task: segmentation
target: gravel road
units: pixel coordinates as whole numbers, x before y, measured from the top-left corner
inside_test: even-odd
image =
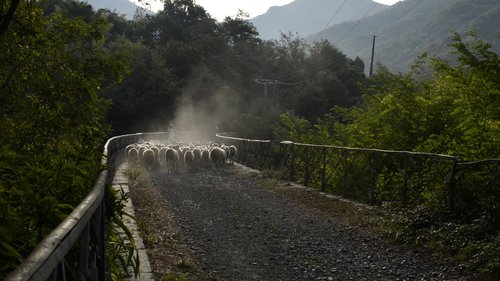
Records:
[[[444,264],[425,256],[407,251],[396,245],[388,243],[374,235],[358,227],[350,227],[340,223],[332,216],[319,215],[281,194],[262,185],[262,181],[255,175],[242,175],[241,169],[231,168],[222,173],[204,171],[191,174],[170,175],[163,172],[151,172],[151,181],[171,209],[178,225],[197,261],[214,280],[390,280],[461,280],[460,275]]]

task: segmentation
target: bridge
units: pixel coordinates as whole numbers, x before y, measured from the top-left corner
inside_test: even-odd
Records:
[[[489,202],[500,187],[500,159],[494,159],[472,162],[464,162],[452,156],[435,154],[303,144],[285,141],[255,140],[238,138],[227,134],[218,134],[216,137],[219,142],[239,147],[237,162],[256,169],[274,171],[280,178],[322,191],[371,205],[389,204],[405,209],[413,208],[424,203],[443,209],[458,217],[473,217],[479,215],[482,211],[480,202]],[[49,235],[41,242],[33,252],[6,280],[69,280],[75,278],[81,280],[108,280],[109,271],[105,259],[104,215],[105,211],[104,200],[106,185],[111,185],[118,166],[118,161],[126,146],[141,139],[148,140],[165,139],[169,133],[141,133],[110,138],[104,148],[102,164],[106,167],[99,176],[91,192],[73,212]],[[65,260],[68,255],[78,256],[78,272],[68,272],[65,265]],[[298,218],[300,213],[293,211]]]

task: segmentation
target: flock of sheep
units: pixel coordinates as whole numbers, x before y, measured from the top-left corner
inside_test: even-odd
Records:
[[[192,172],[204,168],[213,168],[221,171],[227,163],[233,164],[237,153],[237,149],[234,145],[228,146],[212,142],[196,143],[179,143],[156,141],[149,141],[139,140],[138,142],[127,146],[125,149],[129,164],[135,165],[142,165],[148,168],[155,168],[164,167],[168,173],[177,173],[181,171]]]

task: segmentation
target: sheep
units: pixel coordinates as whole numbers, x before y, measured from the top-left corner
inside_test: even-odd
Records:
[[[226,153],[226,160],[228,160],[229,152],[229,147],[223,144],[219,147],[222,148]]]
[[[139,153],[137,149],[133,147],[132,148],[128,150],[127,155],[128,161],[130,164],[134,164],[134,165],[138,163],[139,161]]]
[[[157,145],[154,145],[149,148],[154,152],[154,156],[155,158],[153,166],[156,168],[158,168],[160,165],[160,150]]]
[[[167,173],[173,173],[183,169],[188,172],[207,167],[211,167],[215,169],[222,169],[226,163],[233,164],[238,152],[237,146],[231,145],[229,146],[221,143],[209,142],[194,142],[190,143],[182,142],[168,142],[152,140],[148,141],[140,140],[138,142],[126,146],[125,150],[129,163],[139,163],[149,168],[166,167]]]
[[[142,164],[143,160],[143,157],[144,151],[148,149],[149,148],[145,145],[139,145],[138,150],[139,156],[139,160]]]
[[[156,146],[151,146],[150,149],[153,150],[154,154],[155,152],[155,158],[158,159],[159,157],[160,149]]]
[[[165,153],[165,157],[167,170],[168,173],[172,173],[177,172],[178,164],[180,156],[179,155],[178,151],[173,148],[168,148]]]
[[[184,153],[184,163],[186,171],[190,171],[193,169],[194,159],[194,155],[192,151],[188,149]]]
[[[145,166],[150,167],[154,167],[156,160],[154,151],[151,149],[147,149],[143,151],[142,157],[142,161]]]
[[[213,147],[210,151],[210,157],[211,161],[216,169],[220,169],[224,167],[223,166],[227,158],[227,154],[225,150],[219,147]]]
[[[193,163],[195,168],[198,169],[201,163],[201,150],[199,148],[195,147],[192,151],[194,156]]]
[[[162,160],[166,160],[166,152],[168,148],[167,146],[162,146],[160,149],[159,158],[158,156],[161,165],[162,161]]]
[[[236,156],[238,151],[236,147],[237,146],[232,145],[228,147],[229,149],[228,157],[229,161],[230,164],[234,165],[234,159]]]
[[[201,152],[201,162],[202,166],[207,167],[210,165],[210,154],[209,150],[205,148]]]
[[[136,145],[134,144],[129,144],[131,145],[127,145],[125,149],[126,153],[128,154],[128,153],[132,148],[136,148]]]

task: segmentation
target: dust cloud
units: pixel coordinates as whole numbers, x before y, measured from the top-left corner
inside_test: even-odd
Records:
[[[238,117],[239,113],[238,105],[239,105],[238,95],[234,92],[228,84],[225,84],[202,69],[195,72],[191,79],[187,82],[182,94],[178,102],[174,118],[168,126],[168,131],[173,131],[176,136],[172,137],[178,141],[195,142],[215,139],[215,134],[221,132],[227,128],[227,124],[231,124],[234,119]]]

